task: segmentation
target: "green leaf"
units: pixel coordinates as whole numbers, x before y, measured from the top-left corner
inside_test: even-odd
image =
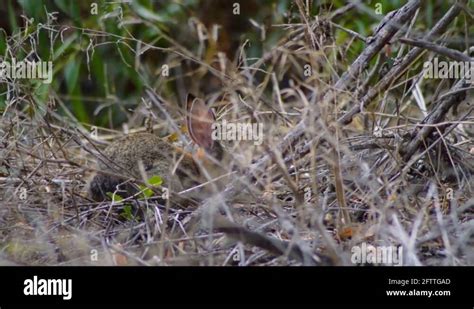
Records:
[[[139,185],[139,187],[142,192],[144,196],[144,198],[148,198],[152,197],[154,193],[153,190],[144,185]]]
[[[155,187],[162,185],[163,181],[161,177],[157,175],[155,175],[153,176],[147,180],[147,184],[150,186]],[[143,185],[139,185],[139,187],[143,194],[145,198],[149,198],[153,196],[154,194],[153,190],[151,189],[147,186]]]
[[[81,90],[78,84],[79,77],[80,73],[80,66],[79,62],[75,61],[71,55],[70,61],[69,61],[64,68],[65,79],[67,88],[68,90],[68,94],[72,97],[71,101],[72,109],[75,115],[79,121],[85,123],[89,123],[89,119],[87,111],[84,104],[82,100]]]
[[[148,184],[154,186],[158,186],[162,185],[163,181],[161,177],[157,175],[156,175],[152,176],[152,177],[148,179]]]
[[[119,202],[123,201],[123,197],[120,196],[120,195],[112,193],[113,192],[107,192],[106,195],[111,198],[112,201],[115,202]]]
[[[63,55],[66,50],[72,46],[72,43],[74,43],[78,36],[76,32],[73,33],[73,34],[68,37],[65,38],[63,43],[62,41],[55,50],[53,56],[53,60],[57,60],[59,57]]]
[[[10,0],[8,3],[8,14],[9,24],[12,30],[12,33],[15,33],[18,28],[18,25],[16,19],[16,15],[14,9],[12,5],[12,1]],[[3,52],[2,53],[3,55]]]
[[[39,17],[44,13],[44,5],[45,5],[44,1],[40,1],[22,0],[18,0],[18,2],[25,12],[26,14],[29,18],[34,17],[36,22]]]
[[[64,69],[65,74],[65,78],[67,86],[68,89],[70,93],[76,88],[80,70],[80,65],[73,60],[73,57],[71,57],[69,62],[66,65]]]
[[[121,216],[128,220],[133,220],[134,218],[133,214],[132,213],[132,206],[130,204],[126,204],[124,207],[123,212],[122,211]]]
[[[131,6],[133,9],[138,15],[146,20],[153,21],[161,23],[167,22],[166,18],[157,14],[150,9],[146,7],[135,1],[133,1]]]
[[[55,3],[61,10],[62,11],[70,16],[74,19],[80,18],[79,13],[78,1],[63,0],[54,0]]]
[[[0,31],[0,55],[4,55],[7,48],[7,42],[6,33],[2,28]]]

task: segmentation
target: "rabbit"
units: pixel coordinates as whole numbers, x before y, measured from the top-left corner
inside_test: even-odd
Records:
[[[208,108],[203,100],[188,94],[187,98],[186,119],[188,134],[194,143],[199,147],[196,153],[187,152],[180,148],[176,147],[152,133],[139,133],[126,136],[110,144],[103,152],[105,158],[98,161],[99,170],[103,173],[98,173],[93,177],[88,186],[89,196],[96,201],[105,200],[108,192],[116,192],[123,197],[128,197],[138,192],[137,186],[130,182],[130,178],[145,181],[144,177],[150,177],[156,175],[160,176],[163,180],[162,186],[167,188],[172,192],[179,192],[206,183],[211,179],[225,174],[229,163],[223,148],[219,142],[212,139],[212,125],[215,121],[215,116],[212,110]],[[184,196],[184,198],[201,199],[211,191],[209,184],[204,188],[200,187],[193,192]],[[220,186],[214,186],[215,190]]]

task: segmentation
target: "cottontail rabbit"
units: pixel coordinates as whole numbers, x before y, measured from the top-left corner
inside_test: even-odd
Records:
[[[116,192],[123,197],[132,195],[138,191],[136,186],[129,180],[132,178],[144,181],[150,177],[156,175],[160,176],[163,180],[162,186],[167,188],[172,192],[179,192],[207,182],[209,180],[225,173],[224,153],[223,149],[219,142],[212,140],[212,125],[215,120],[215,115],[202,100],[188,94],[186,120],[189,136],[200,149],[195,153],[187,152],[150,133],[143,133],[133,134],[116,141],[107,147],[103,153],[105,157],[99,160],[99,169],[105,173],[99,173],[94,176],[89,185],[89,192],[92,199],[99,201],[105,199],[108,192]],[[190,194],[185,195],[185,198],[201,199],[210,191],[207,184],[206,188],[200,187]]]

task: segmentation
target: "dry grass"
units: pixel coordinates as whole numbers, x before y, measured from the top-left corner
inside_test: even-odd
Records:
[[[260,248],[246,237],[236,237],[227,231],[203,227],[187,228],[198,206],[186,208],[164,203],[156,198],[97,203],[86,198],[84,190],[88,178],[94,170],[98,150],[121,133],[99,129],[99,140],[94,140],[87,128],[56,112],[54,108],[62,103],[56,94],[50,94],[52,104],[40,106],[28,96],[18,96],[1,116],[0,129],[0,264],[23,265],[317,265],[351,265],[351,247],[362,244],[404,246],[404,265],[474,265],[473,140],[469,129],[474,123],[468,103],[472,103],[472,88],[455,115],[452,111],[439,124],[426,124],[410,93],[397,94],[395,90],[384,91],[346,126],[336,120],[368,90],[365,84],[370,77],[370,68],[355,79],[348,90],[340,90],[329,103],[322,100],[352,63],[346,63],[353,39],[337,46],[333,40],[334,25],[329,19],[307,20],[302,22],[280,26],[287,31],[286,37],[257,61],[250,61],[242,48],[235,61],[213,68],[179,45],[169,50],[166,62],[171,63],[185,59],[209,70],[222,85],[206,99],[217,108],[219,120],[243,123],[252,122],[264,124],[264,142],[259,147],[247,141],[225,143],[226,148],[234,157],[234,165],[228,167],[248,196],[247,203],[240,203],[236,196],[218,194],[213,198],[224,213],[241,227],[298,249],[312,261],[295,258],[290,249],[280,254],[269,248]],[[133,127],[137,118],[148,117],[158,127],[154,130],[161,135],[172,133],[183,122],[178,112],[179,99],[144,95],[144,99],[131,116],[129,125]],[[436,129],[408,161],[402,159],[403,149],[421,127],[431,125]],[[449,91],[450,85],[426,79],[420,88],[427,102],[436,102],[438,96]],[[125,218],[121,215],[127,203],[144,210],[143,218]],[[300,125],[304,123],[304,133],[283,150],[281,143]],[[422,73],[403,74],[393,85],[400,85]],[[14,81],[8,87],[24,94],[21,81]],[[305,64],[311,64],[311,76],[305,76]],[[158,84],[149,86],[158,94],[162,85]],[[440,86],[438,95],[432,90]]]

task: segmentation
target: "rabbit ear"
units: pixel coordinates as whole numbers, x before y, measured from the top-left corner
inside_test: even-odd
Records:
[[[203,148],[207,150],[211,149],[214,143],[212,136],[212,125],[215,120],[215,115],[212,110],[207,107],[205,103],[202,99],[197,98],[191,94],[188,94],[187,101],[187,108],[186,121],[188,129],[189,134],[192,140],[198,145]]]

